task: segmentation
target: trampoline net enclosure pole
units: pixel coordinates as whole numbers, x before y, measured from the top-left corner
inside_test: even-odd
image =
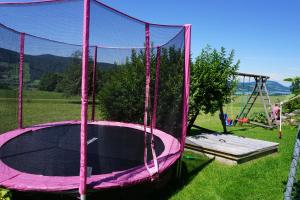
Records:
[[[19,88],[18,105],[18,127],[20,130],[23,126],[23,122],[22,124],[23,118],[23,74],[24,56],[24,49],[25,35],[24,33],[20,33],[20,53],[19,70]]]
[[[96,87],[97,82],[96,84],[97,79],[96,81],[97,73],[96,75],[97,71],[97,46],[95,46],[94,53],[93,71],[93,80],[92,85],[93,83],[92,87],[93,91],[92,92],[92,109],[91,120],[94,121],[95,119],[95,103]]]
[[[145,24],[145,43],[146,47],[145,56],[146,61],[145,72],[146,76],[145,89],[145,94],[144,113],[144,164],[150,174],[150,170],[147,164],[147,130],[146,130],[148,122],[148,113],[149,99],[150,81],[150,37],[149,24]]]
[[[183,27],[185,27],[184,44],[184,74],[183,93],[183,110],[182,115],[183,113],[182,120],[183,120],[182,123],[181,150],[182,152],[184,149],[185,141],[187,128],[188,122],[187,117],[188,119],[188,109],[189,95],[189,91],[190,71],[190,57],[191,37],[191,25],[189,24],[187,24]]]
[[[159,74],[160,62],[161,52],[161,48],[159,47],[157,47],[156,63],[155,76],[155,82],[154,99],[152,115],[152,128],[155,128],[156,126],[156,117],[157,107],[158,95],[159,79]]]
[[[79,192],[81,200],[85,199],[86,190],[87,176],[87,120],[88,97],[88,70],[89,48],[89,34],[90,12],[90,0],[84,0],[83,28],[83,32],[82,61],[82,88],[81,92],[82,96],[81,103],[81,117],[80,148],[80,179]]]

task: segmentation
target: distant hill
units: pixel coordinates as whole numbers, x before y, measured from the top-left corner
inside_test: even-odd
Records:
[[[63,72],[70,65],[72,61],[72,57],[67,57],[51,55],[52,54],[34,55],[29,55],[25,54],[24,59],[24,63],[29,66],[30,76],[30,80],[35,80],[40,78],[42,74],[49,72]],[[0,63],[2,63],[2,65],[0,65],[0,70],[5,67],[3,63],[19,63],[19,53],[17,52],[2,48],[0,48]],[[115,66],[114,64],[108,63],[98,62],[98,67],[99,65],[101,69],[107,69],[111,68]]]
[[[275,81],[267,81],[267,88],[269,92],[270,95],[285,95],[290,94],[290,88],[283,85]],[[237,88],[237,94],[246,94],[251,93],[255,85],[255,82],[248,82],[243,84],[242,82],[239,82]]]
[[[25,67],[25,71],[28,66],[30,75],[30,81],[38,80],[44,73],[51,72],[62,72],[70,65],[72,61],[72,57],[55,56],[50,54],[36,55],[26,55],[26,53],[24,57]],[[5,80],[5,76],[8,73],[12,74],[17,72],[11,72],[8,70],[17,70],[15,69],[9,69],[18,65],[16,64],[19,63],[19,53],[6,49],[0,48],[0,83],[1,81],[1,75],[4,81]],[[277,95],[290,94],[290,88],[285,86],[277,82],[273,81],[267,81],[267,87],[269,91],[270,95]],[[243,83],[239,83],[237,89],[237,94],[246,94],[252,91],[255,84],[254,82],[247,82]],[[109,69],[116,66],[111,63],[98,62],[98,66],[103,70]],[[13,65],[8,65],[9,62]]]

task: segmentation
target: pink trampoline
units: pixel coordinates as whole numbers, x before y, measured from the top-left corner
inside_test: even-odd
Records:
[[[52,0],[39,2],[0,3],[0,106],[6,109],[0,109],[0,185],[7,188],[23,191],[61,192],[78,189],[83,200],[87,190],[93,190],[116,187],[122,187],[156,179],[180,158],[183,150],[186,133],[187,121],[189,85],[190,35],[191,25],[165,25],[149,23],[135,18],[114,9],[96,0]]]

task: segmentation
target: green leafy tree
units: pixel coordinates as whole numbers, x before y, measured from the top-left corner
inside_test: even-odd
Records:
[[[223,126],[224,132],[227,132],[225,123],[224,119],[223,106],[231,101],[231,96],[234,92],[236,85],[236,73],[239,67],[239,60],[234,64],[234,50],[231,50],[228,55],[224,47],[219,51],[208,46],[203,49],[200,55],[196,58],[195,62],[191,67],[190,94],[189,117],[189,121],[188,130],[190,130],[200,112],[209,113],[214,114],[218,109],[220,112],[220,118]]]
[[[57,88],[57,86],[62,80],[63,79],[62,74],[56,73],[45,73],[41,78],[38,87],[39,90],[48,91],[55,91]]]
[[[17,88],[18,80],[18,64],[12,63],[0,62],[0,89],[10,89]]]
[[[129,60],[129,57],[124,65],[119,65],[112,69],[107,70],[104,74],[104,81],[103,85],[100,89],[98,97],[101,111],[108,120],[123,121],[141,123],[143,122],[145,90],[145,55],[144,51],[136,52],[134,49]],[[181,132],[182,116],[182,100],[184,56],[182,50],[174,47],[161,48],[161,57],[160,68],[159,85],[158,104],[156,116],[157,116],[157,126],[161,129],[175,134]],[[156,53],[151,50],[151,71],[150,94],[151,104],[153,106],[155,82],[155,75]]]
[[[145,78],[145,62],[143,58],[145,53],[141,51],[138,53],[133,49],[131,56],[131,62],[128,58],[124,65],[119,65],[112,69],[106,71],[104,75],[104,84],[101,88],[98,97],[99,99],[101,112],[104,113],[105,117],[111,120],[133,122],[141,122],[143,118],[143,114]]]
[[[287,78],[283,80],[286,81],[291,82],[291,84],[290,89],[292,93],[296,95],[300,94],[300,77],[297,76],[293,78]]]
[[[292,94],[294,94],[294,96],[300,95],[300,77],[297,76],[293,78],[287,78],[283,80],[286,81],[291,82],[291,86],[290,87]],[[300,98],[296,98],[286,103],[283,108],[284,108],[283,112],[291,112],[295,110],[300,109]]]
[[[81,55],[81,51],[77,51],[73,53],[72,58],[71,64],[69,66],[66,70],[66,71],[62,73],[62,77],[58,83],[57,84],[56,91],[61,92],[66,96],[80,95],[81,93],[81,76],[82,72]],[[92,91],[92,82],[93,72],[92,68],[93,64],[91,57],[89,60],[88,73],[88,91],[90,95]],[[97,86],[101,80],[100,76],[102,75],[98,71],[97,76]]]

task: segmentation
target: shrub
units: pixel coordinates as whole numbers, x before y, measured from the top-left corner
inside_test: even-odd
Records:
[[[143,123],[145,90],[145,55],[143,51],[137,52],[133,50],[131,56],[124,65],[119,65],[112,69],[108,69],[103,74],[103,84],[99,92],[98,97],[101,111],[108,120]],[[181,113],[182,107],[183,70],[184,57],[181,49],[176,49],[173,47],[168,48],[162,48],[161,53],[161,57],[159,83],[159,91],[157,113],[157,125],[163,130],[167,129],[170,133],[174,133],[180,130],[182,117]],[[153,104],[153,100],[155,83],[155,64],[156,55],[152,50],[151,55],[151,72],[150,95],[151,104]]]
[[[55,73],[46,73],[41,77],[38,88],[39,90],[48,91],[55,91],[59,82],[62,81],[63,78],[61,74]]]
[[[250,121],[252,121],[265,124],[269,123],[267,121],[266,114],[263,112],[254,112],[254,114],[253,112],[249,118]]]
[[[291,112],[295,110],[300,109],[300,98],[296,99],[295,99],[286,103],[285,105],[284,103],[283,109],[284,114],[286,112]]]
[[[0,188],[0,200],[10,200],[12,197],[12,195],[10,191],[6,189]]]

